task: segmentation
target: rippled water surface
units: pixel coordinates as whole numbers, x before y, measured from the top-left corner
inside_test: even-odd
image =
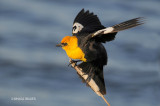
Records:
[[[107,91],[106,97],[112,106],[160,106],[160,28],[160,0],[136,0],[132,1],[128,0],[115,0],[111,1],[105,0],[97,1],[99,0],[78,0],[80,1],[70,0],[66,1],[60,0],[0,0],[0,106],[104,106],[105,102],[90,89],[83,84],[77,75],[75,70],[68,66],[68,57],[62,49],[54,47],[65,35],[71,35],[72,24],[75,16],[82,8],[88,9],[98,15],[104,26],[108,26],[116,24],[129,19],[141,16],[146,18],[146,24],[139,27],[118,33],[115,40],[106,44],[104,44],[107,50],[109,58],[108,61],[108,65],[104,70],[104,74]],[[32,101],[22,100],[11,100],[12,97],[34,97],[37,99]]]

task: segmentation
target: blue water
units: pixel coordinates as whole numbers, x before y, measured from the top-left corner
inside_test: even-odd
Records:
[[[90,89],[83,84],[73,68],[67,66],[68,64],[68,57],[62,49],[54,47],[56,44],[60,42],[63,37],[67,35],[71,35],[72,23],[77,13],[83,8],[88,9],[98,15],[104,26],[108,26],[116,24],[126,20],[141,16],[146,18],[146,24],[139,27],[118,33],[115,40],[106,44],[105,44],[109,57],[108,65],[104,70],[104,74],[107,91],[106,97],[112,106],[160,106],[160,28],[160,4],[159,0],[115,0],[111,1],[105,0],[97,1],[99,0],[77,0],[79,1],[71,0],[66,1],[60,0],[0,0],[0,106],[104,106],[105,102]],[[11,100],[12,97],[34,97],[37,99],[32,101],[22,100],[21,101],[15,100]]]

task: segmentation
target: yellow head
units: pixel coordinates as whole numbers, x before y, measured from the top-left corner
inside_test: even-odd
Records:
[[[60,44],[57,45],[58,47],[62,47],[66,52],[68,56],[69,57],[73,59],[79,59],[85,62],[86,62],[85,55],[82,50],[78,47],[78,40],[76,36],[67,36],[63,38]]]
[[[67,36],[63,38],[60,44],[56,45],[61,47],[66,51],[76,49],[78,45],[78,41],[76,37],[74,36]]]

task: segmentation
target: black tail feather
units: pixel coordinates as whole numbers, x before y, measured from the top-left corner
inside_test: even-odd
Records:
[[[78,66],[83,69],[81,70],[86,74],[87,74],[89,78],[87,80],[90,80],[92,78],[95,82],[99,88],[101,93],[104,95],[106,94],[106,90],[105,85],[103,74],[103,65],[96,65],[95,63],[91,62],[84,62],[78,65]],[[87,81],[85,80],[79,75],[82,80],[82,82],[86,82],[87,87],[88,86]]]

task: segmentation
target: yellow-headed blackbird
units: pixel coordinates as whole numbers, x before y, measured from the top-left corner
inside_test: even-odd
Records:
[[[143,24],[143,18],[141,17],[135,18],[110,27],[104,27],[99,20],[96,14],[95,16],[94,13],[90,13],[89,11],[84,11],[84,9],[82,9],[78,14],[75,19],[73,23],[72,34],[72,36],[67,36],[62,39],[61,43],[56,46],[58,46],[62,47],[66,52],[69,58],[73,59],[80,60],[83,62],[78,65],[81,69],[82,67],[82,71],[89,76],[87,80],[89,81],[92,78],[95,82],[99,88],[101,93],[104,95],[106,92],[105,84],[103,76],[103,66],[106,65],[107,65],[107,53],[102,43],[108,42],[114,40],[117,33],[117,32],[137,26]]]

